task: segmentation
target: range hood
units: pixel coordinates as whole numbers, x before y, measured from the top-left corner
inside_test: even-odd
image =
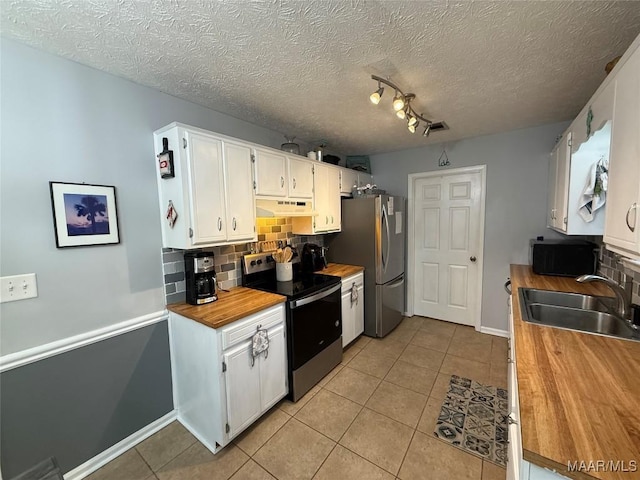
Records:
[[[312,201],[275,200],[257,199],[256,202],[256,217],[303,217],[316,216],[319,214],[312,209]]]

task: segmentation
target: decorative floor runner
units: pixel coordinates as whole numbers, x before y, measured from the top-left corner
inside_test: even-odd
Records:
[[[468,452],[499,465],[505,467],[507,458],[507,441],[508,427],[507,423],[508,409],[507,391],[501,388],[484,385],[469,379],[453,375],[450,381],[449,390],[442,405],[434,433],[436,437]]]

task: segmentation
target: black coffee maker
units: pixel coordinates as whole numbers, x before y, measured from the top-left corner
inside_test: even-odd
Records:
[[[306,243],[303,247],[301,259],[301,267],[303,272],[312,272],[319,271],[327,267],[327,261],[325,255],[326,248],[315,244]]]
[[[216,278],[214,266],[214,256],[213,252],[199,251],[201,252],[188,252],[184,253],[185,267],[186,299],[187,303],[194,305],[200,305],[209,303],[217,300],[216,290]]]

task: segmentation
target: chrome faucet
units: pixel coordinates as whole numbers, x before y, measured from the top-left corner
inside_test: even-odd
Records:
[[[616,303],[616,312],[622,319],[627,320],[630,315],[630,303],[629,296],[625,289],[617,283],[605,277],[597,275],[586,274],[576,278],[576,281],[580,283],[586,283],[596,281],[604,282],[615,294],[617,302]]]

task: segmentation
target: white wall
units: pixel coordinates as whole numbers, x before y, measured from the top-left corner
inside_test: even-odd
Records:
[[[0,354],[5,355],[164,309],[163,277],[161,267],[161,243],[152,132],[174,120],[277,148],[284,140],[283,135],[55,56],[50,55],[9,40],[1,39],[1,122],[0,199],[0,274],[4,276],[36,272],[39,298],[0,305]],[[112,185],[116,186],[121,239],[121,245],[56,249],[48,181],[57,181]]]
[[[506,294],[503,289],[503,285],[509,275],[509,264],[527,264],[529,239],[540,235],[557,238],[557,234],[546,228],[547,178],[548,173],[549,153],[554,146],[556,137],[562,133],[569,122],[555,124],[494,135],[473,138],[447,144],[446,151],[451,164],[448,168],[454,168],[487,164],[487,184],[482,309],[482,327],[507,330]],[[376,183],[391,193],[406,196],[408,189],[408,174],[438,170],[438,160],[443,150],[442,143],[421,148],[376,155],[371,156],[371,165]]]

